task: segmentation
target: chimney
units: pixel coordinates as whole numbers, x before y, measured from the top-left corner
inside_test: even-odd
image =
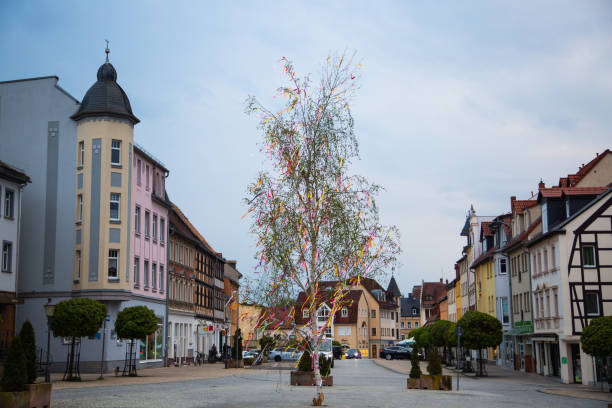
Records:
[[[540,181],[538,185],[540,190],[545,188],[545,184],[542,180],[541,178]]]
[[[448,284],[448,279],[445,280],[446,284],[447,286]]]
[[[443,283],[443,278],[440,278],[440,283]]]

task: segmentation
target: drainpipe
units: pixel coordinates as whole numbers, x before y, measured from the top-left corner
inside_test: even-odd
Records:
[[[22,193],[24,188],[26,184],[20,184],[18,188],[19,195],[18,200],[18,208],[17,229],[17,233],[15,249],[16,262],[15,263],[15,300],[17,300],[19,292],[19,263],[20,259],[19,252],[21,240],[20,239],[21,226],[22,200]]]
[[[164,351],[164,366],[167,367],[168,365],[168,343],[169,331],[168,327],[169,315],[169,306],[168,308],[169,300],[169,296],[170,259],[171,248],[170,241],[170,221],[169,217],[172,210],[169,204],[168,207],[168,215],[166,218],[166,252],[167,250],[165,277],[165,286],[166,294],[165,305],[164,328],[162,332],[164,333],[164,340],[165,344]],[[169,171],[166,171],[164,175],[164,179],[168,179]],[[164,184],[164,199],[166,199],[165,188],[165,181]]]

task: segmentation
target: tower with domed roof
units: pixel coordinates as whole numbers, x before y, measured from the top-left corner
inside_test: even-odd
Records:
[[[126,301],[130,294],[130,242],[131,174],[134,137],[133,130],[139,119],[133,114],[128,97],[117,81],[117,72],[108,59],[109,50],[107,46],[106,53],[106,62],[101,65],[97,73],[97,80],[86,93],[78,110],[71,118],[77,125],[77,132],[75,241],[73,290],[83,295],[103,301]]]

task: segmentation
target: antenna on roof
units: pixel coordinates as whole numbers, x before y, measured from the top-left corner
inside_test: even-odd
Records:
[[[110,51],[109,46],[109,42],[108,40],[104,40],[106,41],[106,47],[105,51],[106,55],[106,61],[108,64],[109,60],[109,55]]]

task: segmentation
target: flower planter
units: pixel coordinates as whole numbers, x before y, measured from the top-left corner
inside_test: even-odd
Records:
[[[236,360],[232,359],[229,359],[228,362],[228,368],[244,368],[244,363],[243,359]]]
[[[295,371],[291,371],[290,384],[296,386],[315,386],[315,378],[314,373],[310,372]],[[333,386],[333,376],[322,377],[322,386]]]
[[[0,392],[0,407],[15,408],[28,408],[32,407],[41,408],[50,407],[52,384],[50,383],[38,383],[34,384],[26,384],[27,389],[25,391],[17,392]]]
[[[437,375],[433,376],[429,375],[422,375],[421,378],[416,379],[410,378],[407,379],[407,389],[418,389],[439,390],[443,390],[447,391],[452,390],[452,377],[445,375]]]

